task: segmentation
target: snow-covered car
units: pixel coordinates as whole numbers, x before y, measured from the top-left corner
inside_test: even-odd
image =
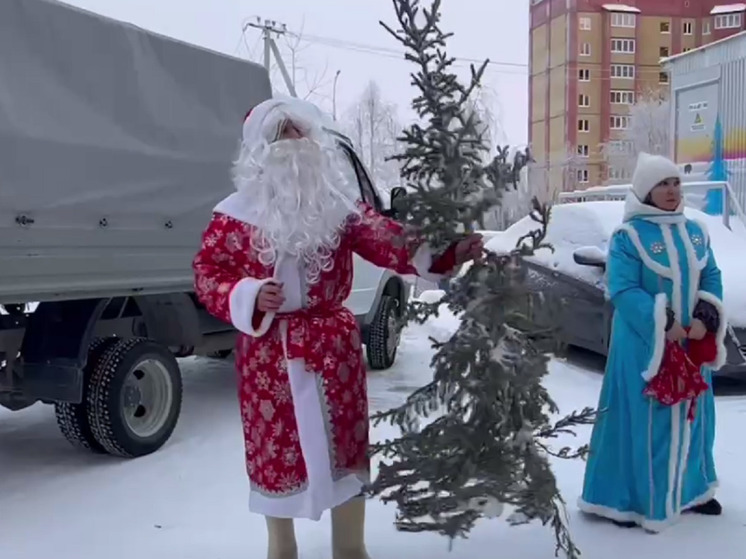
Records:
[[[545,326],[558,326],[563,343],[607,355],[613,310],[607,294],[604,274],[609,240],[614,230],[623,222],[624,201],[595,201],[554,205],[546,240],[554,246],[554,252],[544,249],[527,259],[529,270],[529,290],[541,293],[544,303],[532,305],[533,318]],[[746,228],[737,220],[732,220],[730,230],[724,225],[721,216],[711,216],[692,208],[685,208],[686,215],[705,224],[708,228],[715,257],[723,273],[724,303],[729,312],[729,329],[726,341],[728,361],[718,374],[746,374],[746,360],[742,352],[746,351],[746,290],[742,289],[746,281],[746,268],[742,264],[746,240]],[[511,250],[521,236],[538,227],[529,217],[525,217],[506,230],[497,234],[485,246],[491,252],[502,253]]]

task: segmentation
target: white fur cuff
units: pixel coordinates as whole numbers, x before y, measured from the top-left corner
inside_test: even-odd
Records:
[[[724,307],[723,302],[711,293],[706,291],[697,291],[697,299],[704,301],[713,305],[717,311],[719,316],[719,327],[715,334],[717,347],[717,356],[715,361],[711,363],[706,363],[705,365],[716,371],[725,365],[727,361],[727,350],[724,343],[727,330],[727,319]]]
[[[662,361],[665,349],[667,315],[666,311],[667,305],[667,298],[664,293],[660,293],[655,296],[653,315],[654,324],[653,327],[653,349],[650,361],[646,370],[641,373],[643,378],[647,383],[658,374]]]
[[[426,243],[422,243],[418,248],[411,260],[411,263],[417,272],[418,276],[423,279],[430,282],[437,283],[447,276],[430,272],[430,269],[433,264],[433,253],[431,247]]]
[[[258,329],[254,329],[253,320],[257,297],[262,286],[272,281],[271,279],[259,280],[252,278],[244,278],[237,283],[232,290],[229,297],[229,307],[231,322],[236,329],[248,335],[255,337],[262,337],[268,330],[274,317],[274,313],[266,313],[262,319],[261,323]]]

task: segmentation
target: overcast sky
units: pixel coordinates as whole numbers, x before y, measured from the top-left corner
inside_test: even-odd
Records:
[[[337,87],[337,102],[340,113],[353,104],[369,80],[376,80],[386,98],[397,105],[402,119],[412,118],[409,106],[412,90],[408,73],[411,66],[398,55],[399,46],[379,25],[380,19],[395,26],[395,14],[390,0],[206,0],[65,0],[69,3],[173,37],[216,50],[262,61],[260,31],[250,28],[242,38],[242,23],[257,16],[285,23],[290,31],[303,33],[306,38],[297,57],[299,93],[321,82],[312,99],[331,111],[334,73],[340,71]],[[451,55],[468,59],[488,58],[507,65],[493,64],[488,71],[485,85],[492,111],[504,126],[503,140],[515,144],[525,144],[527,136],[527,116],[528,0],[444,0],[443,29],[455,33],[448,47]]]

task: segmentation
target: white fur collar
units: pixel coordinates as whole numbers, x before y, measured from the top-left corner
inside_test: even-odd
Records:
[[[639,219],[656,223],[665,223],[672,224],[685,222],[686,218],[683,212],[684,208],[684,204],[683,200],[677,209],[673,212],[662,210],[651,205],[645,204],[638,199],[638,197],[631,191],[626,195],[623,221],[626,222],[635,219]]]
[[[246,192],[235,192],[224,199],[216,205],[213,211],[219,213],[226,215],[241,222],[251,225],[255,224],[258,213],[258,209]]]

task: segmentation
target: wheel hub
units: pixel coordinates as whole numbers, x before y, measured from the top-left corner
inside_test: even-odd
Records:
[[[126,379],[122,393],[122,404],[124,420],[128,428],[136,435],[143,438],[151,437],[158,432],[167,421],[173,398],[173,386],[168,371],[164,365],[155,359],[149,359],[141,362],[130,372]]]

